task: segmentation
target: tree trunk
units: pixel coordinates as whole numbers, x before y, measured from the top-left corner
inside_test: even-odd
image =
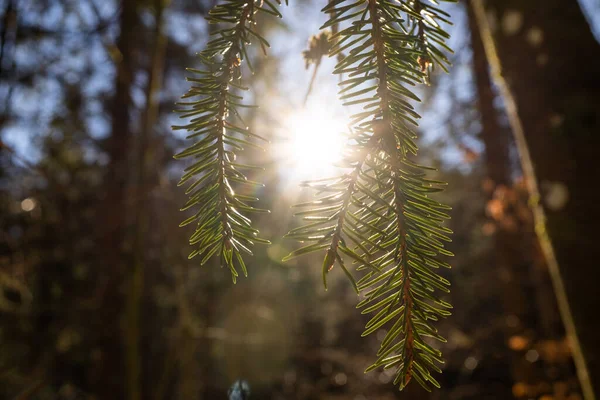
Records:
[[[510,142],[507,134],[500,125],[498,120],[499,116],[494,106],[494,95],[483,44],[477,28],[472,9],[467,6],[469,25],[471,32],[471,45],[473,53],[473,70],[476,90],[478,99],[477,103],[482,129],[480,137],[485,146],[484,161],[487,172],[487,177],[491,180],[492,186],[488,193],[487,201],[493,201],[495,190],[509,189],[512,185],[509,149]],[[504,307],[507,314],[513,314],[523,324],[527,311],[527,304],[523,287],[527,272],[522,266],[524,260],[523,252],[527,250],[522,248],[518,233],[499,220],[495,222],[497,228],[494,235],[495,255],[495,268],[504,287]]]
[[[509,151],[509,138],[498,123],[498,114],[494,106],[494,100],[495,96],[492,89],[492,82],[483,45],[472,8],[467,6],[468,19],[471,36],[471,44],[473,61],[473,72],[477,96],[477,108],[479,112],[482,126],[481,137],[485,147],[485,155],[484,159],[487,175],[493,182],[495,186],[511,184],[511,175]]]
[[[478,30],[473,9],[467,6],[467,10],[473,59],[473,72],[477,97],[477,108],[479,112],[482,128],[480,136],[485,148],[483,159],[490,184],[486,191],[488,205],[502,200],[496,198],[496,191],[511,190],[512,184],[509,145],[510,147],[509,135],[499,123],[499,115],[494,106],[495,95],[492,89],[492,82],[482,40]],[[531,324],[527,317],[530,306],[524,289],[527,278],[527,268],[523,268],[526,258],[525,253],[532,250],[524,247],[520,233],[504,221],[512,216],[504,215],[499,218],[492,218],[496,229],[493,234],[494,246],[490,260],[501,287],[504,315],[516,318],[518,323],[510,325],[504,324],[505,343],[509,343],[511,337],[521,333]],[[508,350],[510,354],[508,361],[513,383],[524,380],[529,373],[530,367],[524,358],[515,352]]]
[[[479,9],[478,20],[480,28],[487,33],[486,50],[490,62],[497,72],[495,77],[503,90],[503,95],[524,165],[525,176],[532,192],[531,200],[536,218],[536,229],[545,249],[562,315],[571,341],[582,385],[586,398],[594,398],[591,382],[600,383],[600,342],[597,338],[600,324],[596,314],[600,306],[600,298],[596,294],[595,264],[600,257],[600,247],[595,242],[599,209],[596,203],[596,189],[592,179],[599,171],[596,152],[600,145],[600,49],[576,1],[544,0],[519,1],[515,0],[487,0],[484,11],[480,0],[473,0],[473,5]]]
[[[99,212],[99,255],[102,261],[99,286],[99,346],[101,353],[95,374],[96,393],[102,398],[121,399],[125,398],[125,371],[124,348],[122,328],[122,311],[124,304],[123,288],[127,264],[125,247],[128,237],[128,189],[130,172],[130,153],[133,133],[131,129],[130,120],[131,101],[130,94],[134,71],[134,50],[138,24],[137,19],[136,0],[121,0],[120,33],[113,56],[116,64],[115,91],[109,110],[112,119],[111,132],[107,142],[107,152],[109,159],[104,180],[105,194]]]
[[[128,383],[128,400],[140,400],[146,397],[143,390],[144,385],[142,377],[143,373],[142,338],[142,315],[144,288],[147,281],[145,277],[146,251],[148,244],[148,239],[146,234],[149,230],[149,196],[156,180],[150,169],[154,154],[153,146],[154,130],[159,114],[159,96],[162,85],[167,39],[164,30],[163,15],[171,0],[154,0],[155,22],[152,41],[151,60],[147,68],[149,78],[146,90],[146,107],[138,140],[137,173],[135,185],[133,189],[134,205],[134,215],[133,260],[128,278],[126,321],[126,332]]]
[[[17,41],[18,35],[17,31],[18,25],[17,11],[14,0],[9,0],[6,3],[0,23],[0,82],[2,82],[2,86],[0,86],[0,129],[3,128],[10,118],[10,112],[11,100],[14,82],[10,82],[14,77],[16,66],[14,57],[16,52]]]

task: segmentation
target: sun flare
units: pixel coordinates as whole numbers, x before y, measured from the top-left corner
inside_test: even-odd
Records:
[[[289,115],[284,122],[282,135],[284,139],[282,146],[282,163],[287,175],[298,180],[317,179],[333,175],[336,169],[335,164],[340,161],[343,148],[346,138],[345,133],[347,129],[345,120],[331,112],[325,104],[318,104]]]

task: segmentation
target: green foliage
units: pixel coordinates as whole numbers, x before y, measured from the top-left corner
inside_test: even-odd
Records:
[[[236,163],[236,153],[247,147],[257,147],[255,140],[265,140],[245,127],[240,108],[253,106],[243,104],[239,92],[247,90],[241,83],[243,61],[250,67],[247,45],[255,38],[264,50],[270,45],[255,29],[255,15],[259,12],[282,17],[276,7],[268,0],[256,2],[241,0],[228,0],[223,4],[217,5],[211,10],[207,19],[211,24],[222,24],[226,26],[214,33],[214,37],[199,55],[204,69],[187,69],[195,75],[187,79],[193,84],[179,103],[180,118],[191,118],[188,124],[172,127],[190,132],[186,139],[194,140],[193,144],[175,156],[175,158],[193,158],[193,164],[186,168],[179,184],[182,185],[193,181],[186,190],[189,200],[181,210],[194,208],[196,213],[181,223],[181,227],[195,222],[196,228],[190,239],[190,244],[195,247],[188,258],[199,256],[202,265],[214,256],[219,256],[221,265],[230,268],[234,284],[238,275],[236,264],[247,275],[246,268],[242,253],[251,254],[254,243],[270,243],[258,237],[258,230],[253,227],[247,213],[269,212],[251,205],[257,198],[236,192],[238,188],[262,186],[262,184],[248,180],[244,172],[258,167]]]
[[[364,296],[358,307],[371,316],[363,335],[386,329],[376,360],[366,371],[380,367],[396,369],[395,383],[402,389],[413,378],[427,389],[438,384],[431,372],[440,372],[441,352],[432,346],[431,339],[444,341],[431,322],[450,315],[451,306],[438,296],[449,292],[449,282],[437,273],[438,268],[450,268],[439,256],[451,256],[444,246],[452,232],[443,226],[449,208],[429,196],[441,190],[444,183],[426,178],[425,172],[430,168],[416,164],[412,159],[417,153],[415,126],[419,117],[412,104],[420,99],[408,88],[427,81],[431,68],[438,66],[447,71],[449,63],[443,52],[448,35],[439,23],[449,23],[447,14],[437,7],[419,1],[389,0],[333,0],[323,9],[330,17],[322,29],[332,27],[332,34],[317,35],[305,57],[308,62],[318,63],[329,38],[329,56],[338,58],[334,73],[340,75],[340,98],[346,106],[359,110],[351,116],[350,131],[342,166],[347,172],[337,177],[304,183],[321,193],[320,199],[297,205],[303,209],[298,213],[307,223],[289,232],[287,236],[308,244],[289,254],[286,259],[318,251],[325,251],[322,271],[325,288],[328,273],[337,264],[351,281],[355,290]],[[278,10],[267,0],[247,3],[243,0],[229,0],[211,11],[209,19],[211,23],[225,23],[230,26],[219,31],[199,57],[206,68],[192,71],[197,76],[189,79],[194,85],[183,98],[192,100],[179,103],[182,118],[192,118],[188,124],[174,128],[187,130],[196,142],[175,157],[195,159],[182,177],[181,184],[195,180],[187,189],[190,199],[183,209],[195,207],[196,213],[181,224],[197,223],[197,227],[189,242],[196,247],[189,257],[200,256],[202,265],[215,255],[231,270],[234,282],[237,276],[236,264],[247,274],[241,252],[250,253],[254,242],[269,243],[257,237],[258,232],[244,214],[248,212],[266,212],[248,204],[258,199],[236,193],[233,187],[260,184],[247,180],[241,170],[254,167],[235,163],[235,152],[254,144],[250,139],[261,139],[246,128],[239,111],[242,98],[233,92],[246,89],[240,84],[242,61],[249,61],[246,46],[253,37],[264,47],[269,43],[254,30],[254,14],[261,11],[280,17]]]
[[[441,49],[448,49],[444,41],[450,36],[440,27],[440,22],[448,23],[448,15],[437,7],[417,1],[365,0],[332,0],[322,11],[332,15],[322,29],[344,24],[331,38],[330,56],[345,55],[337,63],[334,73],[342,75],[340,98],[345,105],[358,110],[351,118],[351,129],[343,163],[348,172],[338,177],[304,183],[323,195],[317,200],[299,205],[303,210],[297,213],[308,223],[289,232],[287,236],[308,244],[288,255],[286,259],[318,251],[325,251],[322,269],[325,288],[327,274],[337,264],[348,277],[356,290],[365,296],[358,306],[363,313],[373,315],[362,335],[367,335],[385,327],[387,333],[380,346],[376,360],[366,371],[380,367],[397,369],[394,382],[402,389],[413,378],[427,389],[438,384],[431,372],[440,372],[441,353],[431,345],[431,339],[444,341],[431,322],[449,315],[450,304],[437,297],[439,293],[448,293],[449,282],[437,273],[438,268],[450,268],[446,262],[439,260],[439,255],[452,255],[444,247],[451,231],[443,226],[449,207],[432,199],[429,195],[442,190],[443,183],[426,178],[425,171],[430,168],[418,165],[410,158],[417,155],[415,126],[419,117],[411,103],[420,100],[408,87],[428,81],[429,69],[437,65],[446,71],[449,63]],[[362,275],[355,279],[356,271]]]

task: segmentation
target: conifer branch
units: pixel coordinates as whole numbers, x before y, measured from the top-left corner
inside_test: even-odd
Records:
[[[179,102],[181,118],[192,118],[187,125],[172,127],[192,132],[186,137],[197,141],[174,158],[195,158],[195,162],[185,170],[179,185],[195,179],[186,191],[190,198],[182,210],[196,207],[196,213],[184,221],[181,226],[196,222],[196,230],[190,239],[190,244],[196,247],[189,257],[201,256],[201,266],[214,256],[219,256],[221,266],[226,266],[230,269],[234,283],[238,275],[236,265],[247,275],[242,253],[252,254],[251,249],[254,243],[270,243],[258,237],[258,230],[252,227],[251,222],[246,213],[269,212],[248,204],[259,199],[252,196],[237,193],[234,189],[253,188],[263,184],[248,180],[243,170],[257,168],[253,166],[236,163],[236,152],[243,150],[245,146],[258,147],[252,140],[265,140],[246,128],[239,109],[252,106],[241,103],[242,97],[235,92],[248,89],[241,85],[241,65],[244,60],[251,69],[248,57],[247,47],[252,38],[257,39],[263,49],[269,46],[268,42],[254,30],[255,14],[259,11],[282,17],[276,7],[268,0],[258,2],[242,0],[227,0],[224,4],[216,5],[210,12],[207,18],[210,23],[230,25],[216,32],[216,36],[199,55],[204,69],[187,69],[196,75],[187,79],[194,84],[182,98],[196,100]]]
[[[332,0],[322,11],[333,16],[322,28],[343,23],[347,25],[332,36],[331,57],[346,51],[346,56],[337,63],[334,73],[348,75],[341,83],[340,98],[349,107],[363,107],[351,117],[351,135],[343,167],[352,168],[352,172],[333,179],[305,184],[321,192],[332,193],[301,206],[307,209],[299,213],[309,223],[291,231],[287,236],[313,243],[291,253],[287,258],[326,249],[323,270],[324,277],[336,261],[351,280],[356,289],[366,296],[358,305],[364,313],[375,314],[367,324],[363,335],[368,335],[386,326],[388,331],[381,344],[377,360],[367,371],[381,366],[396,369],[395,383],[402,389],[412,378],[426,388],[439,385],[430,372],[440,372],[441,354],[425,338],[444,340],[430,322],[449,315],[449,304],[438,297],[437,293],[447,293],[449,283],[434,270],[450,265],[438,259],[438,255],[452,255],[443,247],[451,231],[443,226],[448,207],[430,198],[430,194],[441,190],[443,183],[427,179],[424,171],[430,168],[415,164],[410,158],[417,155],[416,135],[411,127],[420,118],[411,103],[420,99],[407,88],[426,81],[432,63],[447,70],[448,60],[436,46],[447,48],[444,41],[448,36],[440,27],[439,21],[448,22],[443,11],[417,1],[361,0]],[[366,271],[358,281],[344,263],[344,258],[352,259],[356,272]]]

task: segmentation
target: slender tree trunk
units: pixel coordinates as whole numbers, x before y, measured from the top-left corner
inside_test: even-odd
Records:
[[[130,94],[134,71],[134,50],[137,31],[137,19],[136,0],[121,0],[120,35],[116,44],[115,59],[116,68],[115,83],[115,92],[109,111],[112,119],[111,132],[107,142],[107,153],[109,157],[105,178],[105,193],[99,213],[99,223],[100,238],[99,247],[103,270],[98,274],[101,278],[99,296],[101,301],[98,319],[99,320],[100,350],[99,364],[95,370],[96,391],[100,398],[125,399],[125,377],[124,346],[122,332],[122,311],[124,303],[123,289],[126,273],[126,243],[128,239],[128,192],[132,135],[130,120],[131,103]]]
[[[473,9],[467,5],[469,28],[471,35],[471,45],[473,61],[473,71],[478,101],[477,106],[480,116],[482,126],[481,137],[485,147],[485,155],[484,160],[487,171],[487,175],[493,182],[495,186],[511,184],[511,173],[509,155],[509,138],[499,125],[498,114],[494,106],[494,100],[495,96],[492,89],[492,82],[483,44],[477,25]]]
[[[14,78],[15,68],[14,54],[17,42],[17,29],[18,25],[17,12],[15,5],[15,0],[7,0],[2,17],[0,21],[0,115],[0,128],[1,130],[10,117],[10,109],[13,86],[14,82],[10,82]]]
[[[138,141],[137,180],[134,190],[135,209],[133,249],[134,255],[133,264],[130,272],[127,296],[126,329],[128,384],[128,400],[141,400],[143,392],[141,340],[141,321],[144,287],[144,269],[147,240],[146,232],[149,226],[148,199],[153,181],[150,177],[149,164],[153,157],[152,138],[159,111],[159,97],[162,84],[167,40],[164,31],[163,14],[170,0],[155,0],[154,4],[156,24],[151,43],[153,50],[150,64],[148,68],[149,74],[148,85],[146,91],[146,108]]]
[[[106,195],[103,210],[108,218],[105,222],[109,231],[103,237],[107,250],[111,250],[112,258],[118,257],[124,246],[124,240],[127,223],[127,209],[126,205],[130,171],[130,149],[133,135],[130,124],[130,112],[131,108],[130,93],[134,71],[133,66],[133,43],[136,32],[136,0],[123,0],[120,21],[121,32],[117,44],[118,53],[114,56],[116,64],[115,93],[110,109],[112,121],[110,137],[107,142],[107,150],[109,157],[106,175]]]
[[[586,399],[594,398],[592,383],[600,386],[600,342],[598,338],[600,327],[597,311],[600,307],[600,298],[597,294],[596,264],[600,258],[600,247],[596,242],[600,209],[597,204],[597,191],[593,178],[598,176],[599,170],[597,152],[600,146],[600,49],[576,1],[544,0],[519,1],[515,0],[488,0],[485,5],[479,0],[473,0],[489,60],[495,71],[495,78],[500,85],[523,163],[524,174],[530,189],[537,231],[551,272],[559,306],[573,350],[579,376]]]
[[[493,184],[493,190],[490,190],[488,200],[493,200],[495,190],[502,187],[510,188],[512,184],[509,149],[509,136],[502,128],[498,121],[498,114],[494,106],[494,94],[492,90],[492,84],[484,49],[471,8],[467,6],[469,25],[471,32],[471,45],[473,53],[473,69],[478,99],[478,107],[482,125],[481,138],[485,146],[484,161],[487,172],[487,176]],[[519,234],[507,228],[505,224],[498,222],[494,237],[495,243],[495,267],[499,275],[499,279],[505,287],[504,294],[504,307],[507,313],[513,314],[523,323],[526,315],[527,303],[525,293],[523,293],[523,284],[526,271],[522,268],[523,260],[523,250],[519,238]]]
[[[5,7],[2,17],[2,21],[0,27],[0,72],[4,75],[3,67],[4,65],[4,58],[6,49],[6,45],[8,40],[7,36],[16,23],[16,12],[14,11],[13,0],[8,0]]]
[[[477,105],[480,115],[480,120],[482,125],[481,138],[485,146],[484,161],[487,172],[487,177],[493,185],[486,194],[488,202],[494,201],[496,191],[503,187],[509,190],[512,186],[509,145],[509,135],[499,124],[499,116],[494,106],[495,95],[492,89],[492,83],[483,45],[472,8],[467,6],[468,21],[471,34],[471,45],[473,57],[473,72],[478,100]],[[505,314],[518,318],[518,324],[509,325],[504,323],[504,332],[507,344],[512,336],[523,332],[529,324],[527,319],[528,303],[524,287],[527,277],[527,269],[523,267],[525,263],[525,258],[523,253],[532,250],[523,248],[519,232],[509,228],[502,220],[495,221],[494,244],[492,259],[493,267],[497,275],[502,288],[502,301]],[[527,366],[523,357],[512,351],[508,360],[513,383],[524,380],[529,373]]]
[[[494,235],[495,249],[493,256],[494,268],[500,275],[498,281],[502,283],[503,301],[506,315],[518,317],[519,323],[511,326],[505,324],[507,340],[514,335],[521,335],[528,331],[536,332],[534,340],[557,338],[559,334],[564,334],[560,320],[557,316],[557,308],[548,274],[548,270],[539,246],[529,215],[524,216],[512,207],[508,207],[507,214],[500,221],[496,221],[496,230]],[[493,89],[489,66],[473,8],[467,4],[467,9],[473,58],[473,71],[482,126],[481,138],[485,147],[484,159],[488,177],[496,191],[503,186],[517,198],[520,190],[512,177],[513,173],[511,166],[510,149],[514,144],[510,139],[510,132],[500,124],[498,111],[493,104],[496,96]],[[511,370],[514,383],[536,379],[535,364],[528,362],[521,352],[511,351]],[[493,201],[494,193],[489,191],[488,201]],[[516,225],[504,223],[511,219]]]

